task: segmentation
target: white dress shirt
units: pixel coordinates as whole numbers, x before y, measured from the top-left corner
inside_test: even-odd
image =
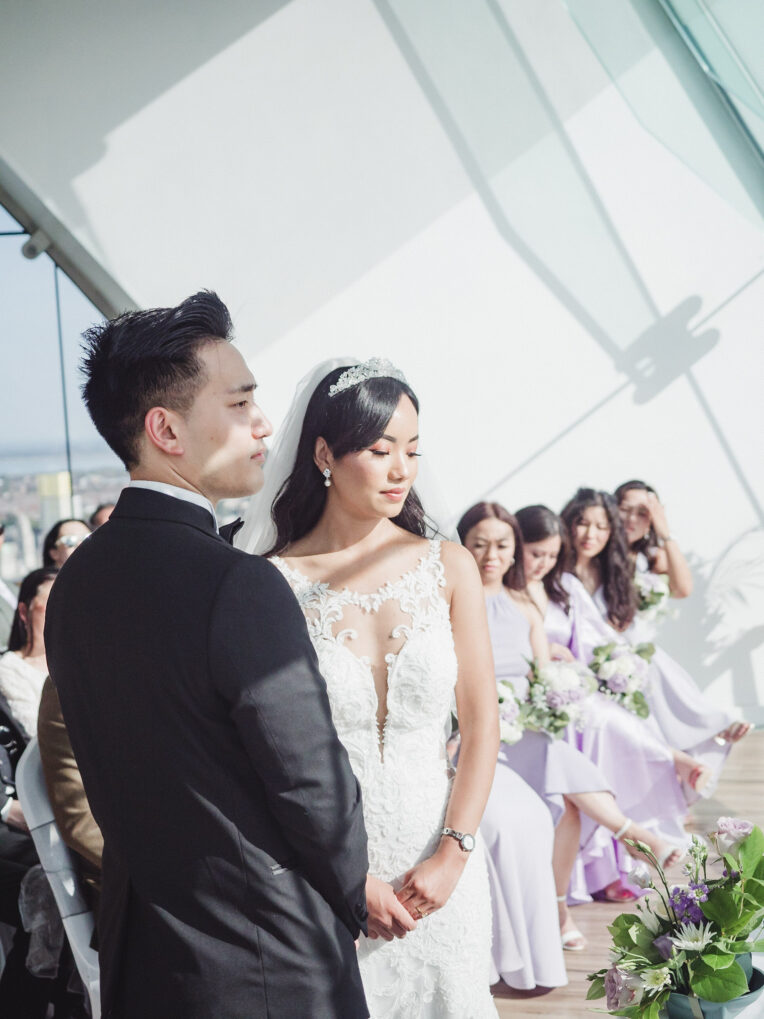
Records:
[[[157,492],[195,504],[207,510],[212,516],[215,529],[219,530],[214,506],[206,497],[194,491],[163,482],[142,480],[130,480],[128,487],[141,488]]]

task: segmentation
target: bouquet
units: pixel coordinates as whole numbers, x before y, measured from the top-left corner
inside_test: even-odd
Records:
[[[510,745],[518,742],[522,736],[525,728],[521,713],[521,705],[517,698],[513,687],[505,681],[497,682],[499,704],[500,740]]]
[[[638,912],[620,914],[609,928],[613,941],[611,967],[589,975],[588,1000],[606,997],[608,1013],[633,1019],[657,1019],[672,992],[713,1002],[727,1002],[749,992],[748,953],[764,951],[764,940],[755,940],[764,919],[764,833],[750,822],[722,816],[709,838],[723,868],[719,877],[710,878],[707,870],[710,849],[694,835],[685,870],[689,884],[669,890],[663,870],[647,846],[640,842],[631,843],[651,859],[659,874],[659,887],[651,882],[652,892],[636,906]]]
[[[655,651],[654,645],[645,643],[632,646],[622,645],[612,642],[595,648],[590,667],[597,679],[601,692],[638,716],[646,719],[650,713],[644,693],[647,684],[649,663]]]
[[[669,580],[668,575],[649,572],[637,571],[634,577],[638,598],[637,610],[640,618],[647,622],[656,623],[671,613]]]
[[[589,695],[597,690],[597,682],[590,669],[577,662],[553,661],[540,667],[536,662],[530,662],[529,688],[527,700],[521,705],[520,714],[525,728],[543,732],[556,737],[571,724],[582,730],[586,720],[585,701]]]

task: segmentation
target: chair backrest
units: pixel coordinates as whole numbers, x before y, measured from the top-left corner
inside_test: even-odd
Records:
[[[61,837],[48,796],[36,737],[29,743],[17,765],[16,774],[17,794],[41,864],[50,884],[70,944],[77,968],[90,997],[94,1019],[100,1018],[99,970],[98,955],[90,946],[94,925],[94,918],[83,893],[74,856]]]

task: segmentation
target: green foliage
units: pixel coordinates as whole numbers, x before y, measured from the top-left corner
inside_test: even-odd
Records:
[[[605,996],[604,976],[592,974],[588,978],[591,982],[586,998],[586,1000],[594,1000],[599,999]]]
[[[764,857],[764,834],[757,826],[739,846],[739,868],[746,879],[754,876]]]
[[[650,709],[647,701],[641,691],[636,691],[631,695],[631,699],[634,714],[641,718],[647,718],[650,714]]]
[[[695,960],[691,965],[691,973],[690,986],[696,995],[709,1001],[720,1002],[729,1001],[748,992],[748,981],[740,965],[736,962],[720,970],[715,969],[708,965],[702,957]]]
[[[710,968],[716,970],[724,969],[735,963],[735,955],[714,950],[710,950],[701,954],[700,959]]]
[[[655,653],[656,649],[654,644],[650,642],[645,642],[639,644],[634,647],[634,652],[648,662],[650,662]]]

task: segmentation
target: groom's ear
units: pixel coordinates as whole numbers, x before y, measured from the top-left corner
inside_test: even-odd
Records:
[[[144,420],[145,434],[152,445],[165,454],[178,456],[184,454],[184,447],[180,436],[179,419],[177,412],[161,407],[153,407],[146,414]]]
[[[321,473],[327,467],[333,470],[334,460],[331,451],[326,441],[323,437],[317,437],[314,448],[314,462]]]

